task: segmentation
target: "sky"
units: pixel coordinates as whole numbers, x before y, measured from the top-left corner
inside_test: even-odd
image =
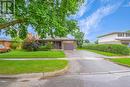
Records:
[[[85,0],[85,1],[79,9],[79,10],[75,15],[71,16],[72,19],[76,19],[78,22],[78,26],[79,26],[81,31],[85,33],[85,39],[89,39],[90,41],[94,41],[96,40],[98,36],[112,32],[118,32],[130,30],[130,0]]]

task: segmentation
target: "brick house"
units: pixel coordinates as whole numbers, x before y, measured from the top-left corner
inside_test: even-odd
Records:
[[[47,44],[49,42],[53,44],[53,49],[57,49],[66,50],[75,50],[77,45],[76,42],[76,40],[67,38],[54,38],[56,39],[51,38],[48,38],[44,39],[38,39],[39,42],[46,43]]]
[[[6,40],[0,40],[0,52],[4,52],[10,50],[11,49],[11,45],[12,41]]]
[[[77,45],[76,40],[74,39],[65,38],[61,37],[63,38],[55,37],[57,38],[53,38],[47,37],[49,38],[39,39],[41,38],[37,35],[32,35],[30,32],[27,36],[27,39],[31,41],[31,40],[35,40],[41,43],[46,43],[44,44],[51,43],[52,43],[53,47],[53,49],[57,49],[66,50],[72,50],[76,49]]]

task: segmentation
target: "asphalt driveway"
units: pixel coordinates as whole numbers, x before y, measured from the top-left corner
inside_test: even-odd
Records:
[[[1,79],[0,82],[0,87],[126,87],[130,87],[130,73],[129,68],[124,67],[113,63],[105,60],[103,59],[107,57],[101,55],[86,51],[82,50],[78,50],[76,51],[65,51],[65,54],[66,52],[68,58],[76,58],[78,59],[70,60],[69,59],[70,63],[70,68],[68,73],[65,74],[67,75],[52,78],[50,79],[32,80],[25,82],[21,82],[15,81],[10,84],[7,80],[7,83],[5,84],[3,81],[3,84]],[[6,85],[8,83],[8,86]]]
[[[130,69],[116,64],[105,60],[103,59],[108,57],[102,55],[87,51],[83,50],[77,50],[75,51],[65,51],[66,54],[68,58],[79,58],[75,61],[70,61],[70,65],[73,67],[69,70],[72,71],[74,73],[74,67],[77,68],[77,66],[79,70],[75,71],[75,72],[80,73],[97,73],[102,72],[102,73],[113,71],[113,72],[115,71],[119,72],[122,71],[126,71],[130,70]]]

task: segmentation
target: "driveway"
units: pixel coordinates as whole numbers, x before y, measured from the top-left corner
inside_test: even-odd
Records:
[[[9,81],[5,79],[2,84],[2,80],[4,79],[0,80],[0,87],[130,87],[130,75],[129,68],[124,67],[113,63],[108,61],[104,60],[105,56],[100,55],[90,52],[82,50],[79,50],[75,51],[65,51],[66,55],[67,53],[68,58],[76,58],[78,59],[70,60],[69,59],[70,63],[70,68],[68,73],[65,74],[67,75],[55,77],[50,79],[33,80],[22,82],[16,81],[9,83],[10,81]],[[5,85],[4,81],[7,81],[7,83]],[[6,85],[7,84],[8,82],[8,85]]]
[[[74,51],[65,51],[66,54],[68,58],[79,58],[75,61],[70,61],[70,65],[74,66],[73,67],[71,70],[74,72],[74,69],[73,69],[75,65],[75,69],[77,67],[79,67],[79,70],[75,72],[82,73],[97,73],[102,72],[102,73],[104,72],[117,71],[121,72],[119,71],[127,71],[130,69],[125,67],[124,67],[108,61],[107,61],[103,59],[108,57],[102,55],[87,51],[83,50],[78,50]]]
[[[77,50],[73,51],[65,51],[65,55],[66,54],[68,58],[107,58],[107,56],[105,56],[91,52],[84,50]]]

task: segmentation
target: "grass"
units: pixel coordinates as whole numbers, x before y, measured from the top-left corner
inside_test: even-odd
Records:
[[[7,61],[3,60],[0,60],[0,74],[7,74],[11,75],[12,74],[31,73],[46,72],[50,72],[62,69],[66,66],[67,66],[68,62],[67,60],[43,60],[45,61],[41,60],[43,61],[39,60],[33,60],[29,61],[31,60],[27,61],[28,60],[24,61],[25,60],[21,61],[13,61],[5,60]]]
[[[121,56],[121,54],[116,54],[108,52],[99,51],[95,50],[91,50],[82,48],[79,48],[79,50],[86,50],[99,54],[106,56]]]
[[[89,50],[87,51],[95,52],[95,53],[107,56],[122,56],[120,54],[116,54],[108,52],[104,52],[95,50]]]
[[[14,51],[11,51],[6,53],[2,53],[0,54],[0,58],[64,58],[65,56],[64,52],[62,51],[41,51],[29,52],[21,50],[18,51],[18,50]]]
[[[123,65],[129,67],[130,67],[130,58],[117,58],[113,59],[107,59],[118,64]]]

